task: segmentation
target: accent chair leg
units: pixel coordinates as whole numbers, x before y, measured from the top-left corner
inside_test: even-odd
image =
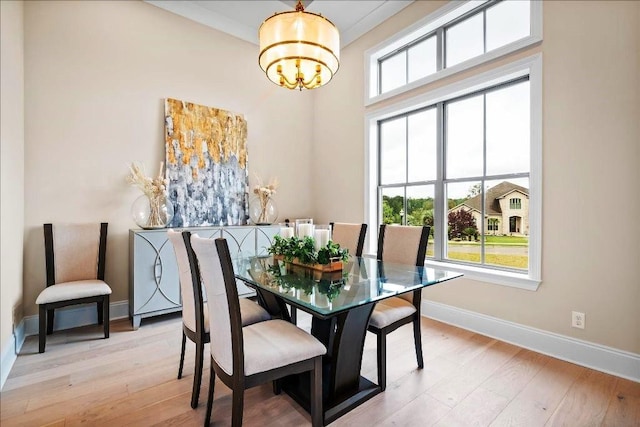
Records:
[[[384,392],[386,388],[386,334],[382,330],[377,333],[377,348],[378,356],[377,354],[378,370],[378,384]]]
[[[422,350],[421,333],[421,325],[420,316],[416,315],[413,322],[414,336],[416,354],[417,364],[419,369],[423,369],[424,366]]]
[[[199,396],[202,376],[203,366],[204,343],[201,339],[200,341],[195,343],[196,345],[195,365],[193,385],[191,404],[191,407],[195,409],[198,405]]]
[[[215,371],[213,365],[213,361],[210,357],[210,377],[208,394],[207,407],[204,425],[205,427],[209,427],[211,417],[213,402],[214,393],[215,379]]]
[[[184,359],[186,346],[186,335],[183,329],[182,334],[181,355],[179,364],[179,368],[178,375],[177,379],[181,379],[182,377],[184,363]]]
[[[311,388],[310,393],[311,400],[310,405],[310,410],[312,423],[312,427],[322,427],[324,423],[323,422],[324,417],[322,399],[322,356],[314,358],[314,368],[311,370],[310,383]]]
[[[110,330],[110,297],[107,295],[102,303],[103,307],[102,306],[103,320],[104,338],[107,339],[109,338]]]
[[[47,320],[46,329],[47,335],[51,335],[53,333],[54,319],[54,309],[48,309],[47,311],[46,309]]]
[[[291,323],[295,325],[297,324],[297,311],[296,307],[290,306],[290,313]]]
[[[102,325],[104,321],[103,304],[103,301],[100,301],[96,303],[97,307],[98,325]]]
[[[275,379],[277,380],[273,380],[272,383],[273,391],[274,395],[280,395],[282,390],[281,383],[280,379]]]
[[[44,353],[45,351],[46,342],[47,320],[47,311],[44,305],[39,305],[39,353]]]

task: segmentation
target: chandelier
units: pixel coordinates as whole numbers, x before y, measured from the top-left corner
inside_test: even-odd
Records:
[[[333,23],[321,15],[304,11],[303,4],[299,0],[295,10],[275,14],[264,21],[259,30],[259,39],[260,47],[259,64],[270,80],[283,87],[290,89],[312,89],[317,88],[328,83],[339,68],[339,32]]]

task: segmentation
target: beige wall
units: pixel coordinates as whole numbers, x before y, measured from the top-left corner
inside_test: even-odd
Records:
[[[24,91],[23,2],[1,1],[0,6],[0,53],[0,91],[1,95],[0,116],[0,234],[1,238],[0,257],[0,330],[1,353],[4,357],[9,345],[14,326],[17,326],[22,317],[22,280],[24,205]]]
[[[545,330],[640,354],[640,222],[637,217],[640,210],[640,61],[640,2],[568,1],[544,2],[544,40],[542,44],[512,55],[510,59],[543,52],[543,175],[542,284],[536,292],[460,279],[424,291],[427,299]],[[316,217],[320,220],[362,221],[364,217],[363,198],[364,114],[469,75],[464,73],[368,108],[363,108],[363,52],[439,7],[444,2],[416,2],[342,51],[342,64],[337,77],[317,94],[315,126],[323,132],[316,132],[313,147]],[[582,330],[570,328],[571,310],[586,312],[586,328]],[[490,69],[506,62],[499,60],[476,69]]]
[[[163,127],[163,98],[172,97],[245,114],[249,128],[249,169],[252,182],[255,172],[265,180],[277,175],[282,185],[276,197],[282,217],[303,217],[311,214],[310,174],[312,129],[312,93],[282,90],[267,80],[257,65],[258,47],[139,1],[121,1],[57,2],[25,2],[25,222],[24,305],[25,315],[36,314],[35,298],[44,286],[45,275],[42,224],[46,222],[108,221],[109,227],[106,279],[114,291],[112,302],[128,299],[128,229],[135,226],[130,215],[130,205],[141,193],[125,183],[128,162],[142,161],[153,175],[164,156]]]

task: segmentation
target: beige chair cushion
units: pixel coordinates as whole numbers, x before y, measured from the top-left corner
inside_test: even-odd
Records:
[[[326,350],[325,346],[312,336],[291,323],[281,320],[272,320],[254,324],[243,328],[245,375],[250,375],[285,366],[325,354]]]
[[[36,300],[37,305],[89,297],[104,295],[110,295],[112,292],[111,288],[103,281],[97,280],[82,280],[56,284],[45,288],[39,295]]]
[[[362,224],[334,223],[332,233],[332,241],[339,244],[341,248],[345,248],[349,250],[349,254],[356,257],[356,253]]]
[[[211,355],[220,367],[231,376],[233,366],[232,341],[230,312],[222,269],[214,239],[201,238],[194,233],[191,237],[191,243],[199,264],[201,277],[206,289],[208,312],[208,323],[210,327],[210,349]]]
[[[239,302],[242,322],[242,326],[246,326],[271,319],[271,317],[267,311],[262,307],[253,301],[246,298],[239,298]],[[207,320],[204,322],[208,324]]]
[[[370,319],[369,324],[380,329],[393,323],[403,318],[410,316],[417,311],[414,305],[404,299],[399,297],[391,297],[377,303]]]
[[[98,259],[99,251],[100,233],[101,225],[99,224],[61,224],[52,226],[55,270],[55,283],[62,283],[78,281],[97,278]]]
[[[382,257],[384,262],[410,265],[415,267],[422,231],[422,226],[406,226],[388,225],[385,229],[383,245],[383,252]]]
[[[385,231],[383,245],[383,261],[391,263],[404,264],[415,266],[416,262],[422,234],[422,226],[407,226],[387,225]],[[398,296],[412,303],[413,300],[413,293],[406,293]]]
[[[179,276],[179,280],[182,303],[182,312],[183,324],[191,331],[196,331],[195,310],[195,301],[190,266],[186,247],[181,232],[168,229],[167,234],[170,241],[171,241],[176,258]],[[203,309],[204,315],[205,330],[208,330],[207,309]]]

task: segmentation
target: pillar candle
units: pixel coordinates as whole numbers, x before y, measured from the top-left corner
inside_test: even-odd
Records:
[[[314,238],[315,250],[318,251],[322,248],[326,247],[330,239],[330,230],[326,229],[317,229],[314,233]]]
[[[313,237],[313,228],[314,228],[313,224],[300,224],[299,223],[297,233],[298,231],[298,238],[311,237]]]
[[[292,227],[284,227],[280,229],[280,233],[279,233],[282,238],[290,238],[294,236],[294,231]]]

